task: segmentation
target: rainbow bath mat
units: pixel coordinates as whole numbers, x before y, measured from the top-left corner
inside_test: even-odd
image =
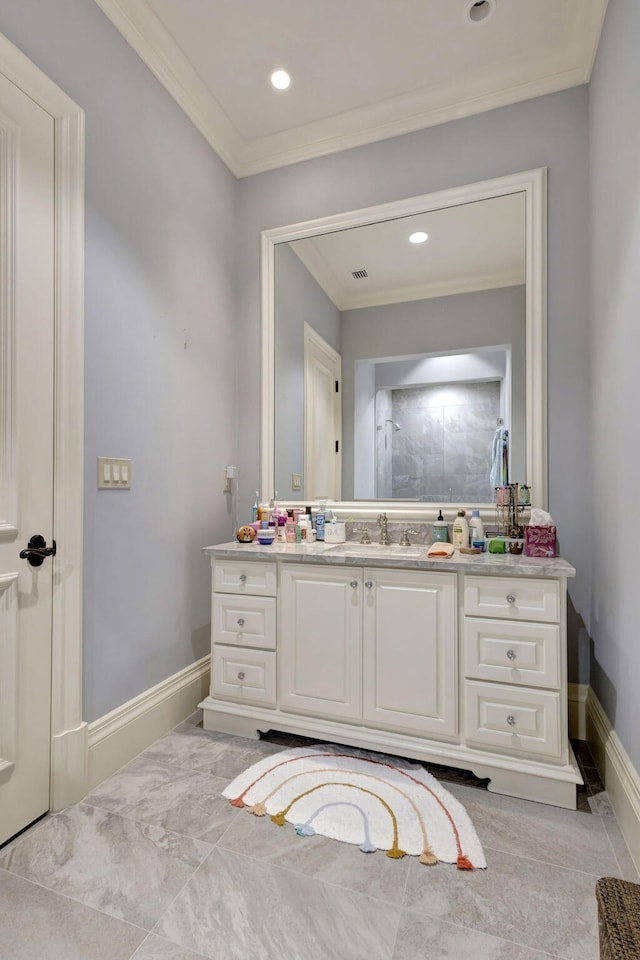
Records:
[[[434,865],[441,861],[454,864],[461,870],[487,867],[479,839],[463,806],[421,766],[379,754],[329,744],[285,750],[254,764],[231,782],[223,794],[235,807],[243,807],[256,816],[267,816],[280,827],[290,822],[300,837],[310,837],[316,834],[356,845],[364,854],[383,850],[392,859],[414,854],[423,864]]]

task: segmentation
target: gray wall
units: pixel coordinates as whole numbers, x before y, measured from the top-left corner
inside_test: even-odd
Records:
[[[237,216],[238,184],[192,125],[95,4],[87,0],[0,0],[0,30],[86,111],[86,232],[85,719],[93,720],[207,653],[211,571],[199,548],[230,537],[228,506],[221,491],[223,466],[237,457],[238,397],[236,362],[239,352],[235,328],[234,245]],[[133,458],[133,486],[130,492],[96,491],[96,457],[101,455]]]
[[[354,457],[354,413],[355,365],[358,360],[409,355],[486,346],[511,344],[513,348],[513,385],[512,462],[521,464],[525,457],[525,426],[523,415],[526,405],[526,323],[525,286],[494,289],[346,311],[342,313],[343,407],[343,489],[346,500],[353,497]],[[513,477],[524,483],[524,476]]]
[[[640,151],[640,59],[637,46],[640,35],[640,5],[637,0],[610,0],[590,89],[590,219],[591,253],[590,292],[591,300],[589,345],[591,360],[590,416],[591,434],[591,471],[594,499],[586,514],[593,532],[593,590],[591,612],[593,644],[592,685],[637,769],[640,769],[640,728],[638,720],[638,690],[640,683],[640,644],[638,638],[640,615],[636,554],[639,547],[634,525],[638,507],[634,491],[640,475],[640,454],[637,443],[640,402],[639,352],[640,348]],[[618,527],[610,550],[612,522]]]
[[[578,612],[571,619],[570,679],[587,681],[589,651],[579,615],[588,620],[590,601],[590,527],[583,494],[589,471],[586,412],[588,403],[587,288],[587,212],[588,172],[587,87],[580,87],[399,137],[283,168],[242,180],[238,266],[246,280],[239,292],[239,331],[244,349],[255,348],[260,332],[259,231],[313,218],[382,203],[541,166],[549,168],[548,240],[549,244],[548,311],[549,351],[549,504],[558,527],[560,552],[578,567],[578,577],[569,585],[570,597]],[[251,504],[259,473],[259,433],[260,381],[256,377],[243,393],[241,411],[242,458],[241,467],[243,503]]]
[[[275,313],[275,360],[276,378],[275,401],[275,442],[276,446],[275,467],[275,489],[283,500],[303,499],[303,493],[291,490],[291,473],[303,474],[304,326],[305,321],[338,352],[340,352],[340,315],[338,309],[287,243],[276,246],[274,287]]]

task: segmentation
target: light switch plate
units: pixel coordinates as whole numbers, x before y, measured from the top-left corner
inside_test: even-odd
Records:
[[[291,486],[294,491],[302,489],[302,476],[297,474],[292,474],[292,481]]]
[[[131,489],[132,467],[132,460],[128,459],[99,457],[97,460],[97,469],[98,489]],[[118,476],[118,481],[113,478]]]

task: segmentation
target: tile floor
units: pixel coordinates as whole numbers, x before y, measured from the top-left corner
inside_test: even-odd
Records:
[[[460,872],[452,866],[423,867],[414,857],[393,861],[381,855],[363,856],[355,847],[318,837],[300,839],[292,829],[276,830],[268,819],[258,819],[232,807],[219,795],[228,780],[265,755],[304,741],[280,735],[254,741],[205,732],[195,714],[94,790],[79,805],[43,820],[0,851],[0,959],[5,960],[345,960],[596,960],[598,953],[594,885],[600,875],[639,880],[585,743],[574,744],[587,783],[575,812],[492,795],[473,776],[428,766],[468,809],[486,851],[488,871]]]

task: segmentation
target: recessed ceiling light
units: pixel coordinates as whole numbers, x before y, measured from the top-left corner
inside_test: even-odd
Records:
[[[473,24],[477,24],[485,22],[494,12],[496,7],[496,0],[467,0],[467,10],[466,12],[467,20]]]
[[[284,69],[277,69],[271,73],[270,80],[273,87],[279,90],[285,90],[290,86],[291,78],[289,74]]]
[[[409,237],[409,241],[414,244],[420,244],[426,242],[428,239],[428,234],[422,231],[418,231],[413,233]]]

